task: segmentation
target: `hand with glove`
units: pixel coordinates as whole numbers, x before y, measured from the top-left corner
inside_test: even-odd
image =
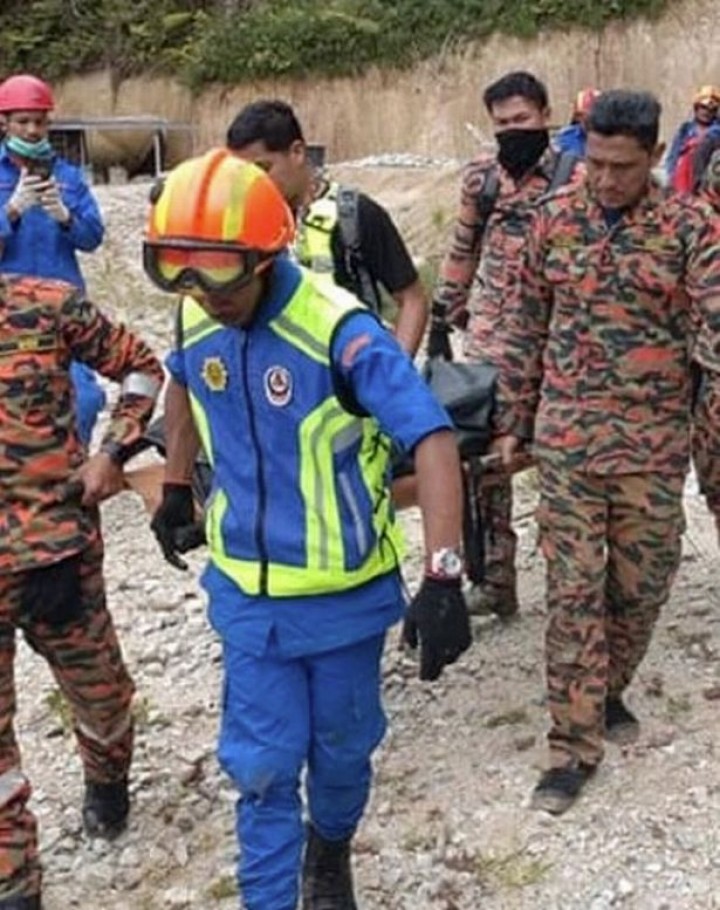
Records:
[[[20,173],[20,178],[6,205],[6,210],[8,217],[11,221],[17,221],[30,207],[40,204],[40,188],[46,184],[41,176],[32,174],[23,168]]]
[[[185,553],[206,543],[202,524],[195,519],[195,508],[191,485],[180,483],[164,483],[161,502],[155,513],[151,522],[151,528],[159,543],[165,558],[171,565],[182,570],[188,570],[188,564],[179,557],[178,553]]]
[[[433,302],[431,309],[431,319],[426,352],[428,359],[439,357],[447,361],[453,361],[453,354],[450,343],[449,336],[453,330],[445,318],[445,306]]]
[[[460,578],[438,578],[426,576],[419,591],[408,606],[402,632],[404,641],[414,650],[420,643],[420,679],[430,681],[437,679],[445,666],[453,663],[469,648],[472,641],[468,611],[462,591]]]
[[[69,224],[71,217],[70,212],[62,200],[60,190],[56,181],[52,177],[43,182],[39,189],[39,200],[42,207],[47,214],[61,225],[65,225]]]

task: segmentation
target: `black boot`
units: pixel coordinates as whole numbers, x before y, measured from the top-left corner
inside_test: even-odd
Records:
[[[99,837],[111,840],[118,836],[125,828],[129,811],[128,783],[126,778],[118,782],[106,783],[86,782],[86,786],[82,812],[84,828],[86,833],[92,837]]]
[[[40,894],[29,896],[20,896],[4,898],[0,898],[0,910],[42,910]]]
[[[350,857],[350,838],[339,841],[326,841],[310,825],[308,835],[304,860],[302,880],[302,910],[358,910],[354,898]]]

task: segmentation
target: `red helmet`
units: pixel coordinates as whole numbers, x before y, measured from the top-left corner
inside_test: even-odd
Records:
[[[599,90],[594,88],[585,88],[577,93],[574,101],[572,113],[573,118],[583,118],[587,116],[594,103],[601,94]]]
[[[54,101],[52,91],[49,85],[37,77],[27,74],[18,74],[10,77],[0,84],[0,113],[7,113],[20,110],[37,111],[50,111],[54,109]]]

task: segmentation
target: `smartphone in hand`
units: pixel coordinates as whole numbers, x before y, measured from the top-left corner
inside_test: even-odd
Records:
[[[51,158],[39,158],[37,159],[29,159],[26,167],[29,174],[40,177],[43,181],[47,181],[51,177],[53,162]]]

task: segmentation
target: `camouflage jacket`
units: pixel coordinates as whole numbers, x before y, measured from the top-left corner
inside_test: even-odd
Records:
[[[717,324],[711,325],[707,318],[700,321],[694,354],[694,358],[707,370],[720,374],[720,328]],[[704,174],[702,183],[701,194],[712,206],[716,214],[716,218],[720,218],[720,149],[716,149],[711,155]]]
[[[70,358],[80,360],[111,379],[128,381],[127,393],[122,393],[114,410],[105,440],[129,445],[141,435],[154,407],[154,396],[149,389],[159,390],[164,375],[160,364],[148,347],[122,326],[115,325],[73,287],[63,282],[11,275],[0,275],[0,573],[4,574],[55,561],[83,549],[97,530],[97,512],[81,508],[77,498],[65,500],[63,493],[71,474],[85,460],[85,451],[76,434],[73,392],[69,374]]]
[[[441,266],[433,299],[434,304],[444,308],[449,320],[453,321],[464,308],[468,307],[471,320],[466,338],[466,353],[496,362],[502,358],[503,314],[504,301],[518,291],[519,265],[526,236],[538,201],[547,193],[556,171],[559,155],[554,149],[548,149],[534,169],[517,183],[492,157],[480,158],[468,164],[462,179],[460,207],[453,231],[450,247]],[[478,203],[487,181],[493,171],[498,175],[497,196],[492,212],[486,217],[481,213]],[[576,168],[574,180],[583,171],[581,165]]]
[[[504,381],[501,385],[498,418],[499,431],[529,438],[534,431],[536,454],[566,467],[601,473],[682,472],[687,467],[689,418],[689,356],[692,343],[691,310],[698,312],[697,321],[717,333],[720,314],[720,232],[709,208],[699,200],[672,195],[654,184],[638,205],[611,228],[585,185],[565,190],[540,207],[530,233],[520,275],[521,293],[511,297],[506,319],[512,330],[506,337]]]

